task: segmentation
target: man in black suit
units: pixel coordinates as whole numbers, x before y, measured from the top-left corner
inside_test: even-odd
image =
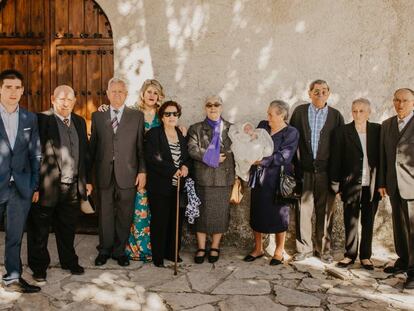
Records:
[[[414,115],[413,111],[414,103],[414,90],[407,88],[403,88],[395,91],[393,101],[397,115],[386,120],[382,123],[380,151],[379,190],[382,197],[389,196],[392,208],[392,213],[395,249],[399,257],[393,266],[386,267],[384,271],[388,273],[395,273],[406,271],[408,276],[405,284],[405,288],[414,290],[414,179]]]
[[[55,232],[60,264],[62,268],[68,270],[73,274],[84,274],[84,269],[79,264],[74,247],[75,229],[80,209],[80,200],[85,200],[92,190],[89,175],[90,165],[86,127],[84,119],[72,112],[76,101],[73,89],[65,84],[56,88],[51,98],[53,108],[47,111],[38,114],[39,129],[42,151],[42,160],[40,172],[39,204],[31,209],[27,225],[28,253],[28,263],[33,273],[33,278],[38,281],[46,281],[46,271],[50,263],[50,258],[47,246],[50,226],[52,223]]]
[[[354,121],[338,128],[334,132],[332,143],[330,173],[332,187],[335,192],[339,193],[343,202],[345,231],[345,247],[346,251],[344,259],[337,263],[337,266],[345,268],[354,263],[357,257],[359,244],[358,229],[359,216],[361,212],[361,240],[359,254],[361,264],[365,269],[373,270],[374,266],[370,259],[372,251],[372,243],[374,220],[380,196],[377,190],[376,178],[378,173],[379,161],[380,124],[368,122],[371,111],[370,102],[366,99],[360,98],[353,101],[352,106],[352,114]]]
[[[330,94],[330,88],[325,80],[315,80],[310,85],[308,93],[312,103],[300,105],[294,111],[290,120],[290,124],[299,130],[300,135],[296,165],[297,174],[303,181],[302,196],[296,212],[296,244],[297,252],[293,259],[299,261],[311,256],[313,252],[312,241],[312,217],[314,209],[316,216],[316,226],[315,253],[325,262],[330,263],[334,260],[330,253],[331,231],[332,233],[335,195],[330,188],[328,172],[330,153],[331,134],[334,129],[344,124],[343,118],[339,111],[326,104]]]

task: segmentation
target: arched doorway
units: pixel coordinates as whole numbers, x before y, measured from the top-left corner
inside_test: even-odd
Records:
[[[29,110],[38,112],[49,108],[51,91],[59,84],[67,84],[73,87],[76,93],[77,101],[75,112],[85,117],[89,131],[90,127],[91,114],[100,104],[108,102],[105,95],[106,85],[113,74],[113,44],[111,27],[108,18],[96,2],[92,0],[2,0],[0,11],[0,70],[8,68],[14,68],[21,71],[25,76],[25,93],[20,103]]]
[[[20,71],[25,75],[25,91],[21,101],[21,105],[36,113],[51,108],[50,96],[56,86],[60,84],[67,84],[74,88],[77,99],[75,112],[84,117],[90,133],[91,115],[101,103],[108,103],[105,92],[108,80],[113,76],[114,67],[112,31],[108,18],[98,4],[92,0],[1,0],[0,5],[0,71],[11,67]],[[79,232],[96,232],[97,220],[95,215],[84,215],[80,221]]]

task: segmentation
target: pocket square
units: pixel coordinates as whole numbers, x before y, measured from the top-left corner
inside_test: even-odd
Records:
[[[31,130],[31,128],[25,128],[22,130],[26,131]]]

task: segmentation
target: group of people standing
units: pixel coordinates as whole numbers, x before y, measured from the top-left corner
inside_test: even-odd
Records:
[[[92,134],[88,141],[85,120],[73,112],[76,99],[73,89],[66,85],[57,86],[51,98],[53,108],[36,115],[18,106],[23,92],[23,76],[14,69],[0,72],[0,214],[7,216],[4,284],[11,289],[29,293],[39,291],[40,287],[28,284],[21,276],[20,248],[25,224],[27,219],[28,261],[35,281],[45,281],[50,260],[47,245],[50,225],[55,230],[60,266],[74,274],[84,274],[74,248],[75,226],[81,203],[95,189],[98,198],[99,242],[95,266],[103,266],[111,257],[121,266],[128,266],[130,260],[152,261],[156,267],[164,267],[164,259],[182,261],[175,251],[180,248],[181,230],[184,216],[182,209],[176,210],[177,197],[197,196],[201,202],[194,226],[198,245],[193,261],[201,265],[207,256],[211,264],[219,260],[221,239],[229,225],[230,194],[236,179],[235,163],[229,131],[232,125],[222,118],[223,102],[219,96],[208,96],[204,103],[205,119],[186,128],[177,124],[183,108],[175,101],[164,101],[164,90],[157,80],[146,80],[141,89],[138,107],[127,107],[128,84],[123,79],[113,78],[108,82],[107,94],[110,106],[101,106],[92,116]],[[358,223],[361,210],[362,235],[359,256],[363,268],[374,269],[370,259],[374,218],[380,197],[390,196],[393,212],[394,235],[398,259],[394,266],[387,267],[385,272],[407,271],[406,288],[414,288],[414,208],[411,188],[414,184],[413,115],[414,92],[406,88],[397,90],[394,95],[394,105],[398,115],[385,121],[383,126],[369,122],[370,104],[367,99],[356,99],[352,105],[353,122],[345,125],[340,112],[326,104],[331,90],[323,79],[311,83],[309,90],[310,103],[298,106],[289,121],[289,105],[279,100],[272,101],[268,108],[266,121],[261,121],[257,127],[268,133],[273,143],[273,153],[254,162],[248,174],[251,196],[250,223],[254,233],[255,247],[243,260],[252,261],[264,256],[262,234],[275,233],[276,249],[269,264],[278,265],[283,263],[285,235],[288,228],[290,203],[275,197],[280,182],[281,170],[295,175],[302,185],[302,195],[296,207],[297,251],[293,260],[302,260],[314,254],[330,264],[333,260],[330,249],[335,194],[339,194],[344,203],[344,219],[346,235],[346,257],[336,265],[343,267],[353,264],[358,255]],[[316,247],[312,246],[312,212],[316,214]],[[207,235],[211,235],[211,246],[207,248]]]

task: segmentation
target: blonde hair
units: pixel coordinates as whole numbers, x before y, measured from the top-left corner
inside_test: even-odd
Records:
[[[159,107],[160,107],[165,96],[164,93],[163,88],[160,82],[154,79],[149,79],[145,80],[141,88],[140,92],[140,96],[138,104],[138,109],[142,111],[145,107],[144,106],[144,94],[147,89],[151,86],[155,88],[157,90],[158,94],[158,100],[156,104],[157,111]]]

